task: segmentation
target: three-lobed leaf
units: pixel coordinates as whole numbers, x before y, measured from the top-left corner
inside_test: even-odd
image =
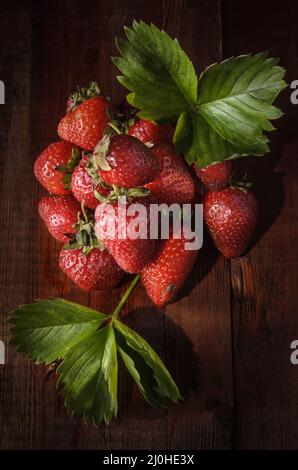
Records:
[[[19,307],[10,320],[12,340],[19,350],[39,362],[48,363],[59,360],[60,364],[56,370],[59,375],[58,388],[65,397],[65,404],[70,413],[99,426],[103,421],[109,423],[117,414],[117,388],[118,374],[117,349],[121,355],[127,367],[147,401],[154,406],[167,406],[169,400],[178,401],[180,394],[170,374],[161,360],[145,340],[118,320],[81,305],[61,299],[39,301]]]
[[[168,119],[178,120],[174,137],[174,142],[178,151],[183,153],[189,165],[195,163],[202,167],[214,162],[245,155],[262,155],[268,151],[268,138],[263,133],[274,129],[270,121],[278,118],[282,115],[281,111],[272,104],[279,93],[286,85],[283,79],[285,70],[277,65],[277,59],[267,57],[265,53],[244,55],[213,64],[202,73],[198,81],[193,66],[177,41],[172,39],[164,32],[152,25],[134,22],[132,28],[125,28],[127,40],[118,39],[116,44],[122,56],[113,60],[124,75],[117,78],[131,93],[127,95],[127,101],[141,111],[137,114],[143,118],[161,122]]]

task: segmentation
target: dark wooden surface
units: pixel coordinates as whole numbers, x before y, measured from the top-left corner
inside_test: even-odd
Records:
[[[198,261],[178,301],[162,311],[154,309],[140,287],[129,301],[127,322],[148,339],[164,359],[182,391],[184,402],[165,411],[153,410],[145,404],[126,374],[120,373],[120,411],[118,419],[108,427],[93,428],[67,416],[60,399],[56,396],[54,377],[45,378],[45,369],[31,363],[7,347],[7,364],[0,367],[0,449],[161,449],[298,448],[298,368],[290,364],[290,342],[298,337],[297,248],[298,227],[297,110],[291,103],[289,88],[278,101],[286,114],[278,123],[278,130],[272,138],[272,154],[263,158],[246,159],[241,163],[253,174],[261,208],[258,228],[249,254],[231,262],[217,255],[207,238]],[[110,311],[119,298],[120,289],[111,295],[86,294],[73,286],[57,268],[56,259],[59,246],[48,235],[37,214],[37,202],[42,193],[32,174],[33,161],[45,146],[57,139],[56,125],[65,107],[65,99],[76,86],[96,79],[105,93],[117,104],[123,102],[125,91],[114,78],[117,72],[109,57],[115,55],[114,36],[122,34],[122,26],[131,24],[133,18],[153,22],[178,38],[198,70],[218,59],[242,53],[269,50],[271,55],[280,56],[282,65],[287,67],[287,82],[297,79],[298,59],[297,4],[286,0],[278,7],[267,1],[168,0],[50,1],[10,1],[1,2],[0,23],[0,78],[6,84],[6,104],[0,107],[0,214],[1,242],[0,259],[1,323],[0,338],[8,344],[7,319],[11,310],[20,304],[51,296],[62,296],[105,311]]]

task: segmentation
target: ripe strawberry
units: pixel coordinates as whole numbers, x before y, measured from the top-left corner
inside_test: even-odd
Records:
[[[220,191],[208,192],[205,196],[203,201],[204,207],[204,218],[215,244],[219,250],[225,257],[234,258],[240,256],[246,250],[247,245],[256,225],[257,217],[257,202],[252,193],[240,189],[232,188],[226,188]]]
[[[98,206],[95,213],[95,233],[112,255],[120,267],[125,271],[131,273],[138,273],[152,258],[154,254],[155,244],[155,240],[151,240],[149,231],[150,221],[149,213],[150,209],[150,198],[136,198],[121,209],[117,202],[107,203],[103,203]],[[141,213],[131,214],[129,212],[131,206],[136,203],[142,205],[145,211],[144,218]],[[138,233],[134,239],[134,233],[133,221],[139,221],[138,227],[140,231],[143,224],[144,235]],[[115,227],[114,233],[109,231],[110,227]],[[126,217],[121,217],[122,212]],[[109,212],[111,209],[113,213]]]
[[[104,96],[100,96],[100,92],[97,86],[92,89],[93,83],[90,87],[81,89],[71,97],[68,103],[68,112],[61,120],[58,127],[58,135],[64,140],[72,143],[86,150],[92,151],[98,142],[102,137],[107,125],[109,121],[108,111],[113,108]]]
[[[59,266],[79,287],[87,291],[100,290],[106,290],[111,289],[117,285],[121,279],[124,273],[107,250],[102,251],[96,248],[84,255],[82,249],[61,249],[59,256]]]
[[[185,250],[185,243],[187,239],[184,233],[182,237],[175,239],[172,234],[168,240],[160,240],[154,259],[142,270],[141,276],[141,280],[149,297],[158,307],[162,307],[174,297],[183,285],[197,258],[198,250]]]
[[[142,119],[139,119],[132,124],[128,129],[129,135],[134,136],[145,144],[147,143],[151,143],[155,145],[167,142],[169,143],[172,142],[174,131],[174,127],[168,124],[158,125],[150,121]]]
[[[95,190],[103,196],[107,196],[109,193],[109,189],[102,184],[98,175],[96,173],[93,178],[88,170],[89,157],[85,155],[78,166],[74,171],[72,175],[71,182],[71,186],[72,192],[75,197],[80,203],[84,202],[84,205],[90,208],[94,209],[98,206],[99,202],[94,193]]]
[[[106,169],[102,169],[99,173],[102,180],[109,185],[116,185],[125,188],[129,188],[146,184],[154,179],[159,169],[158,161],[150,149],[137,139],[131,136],[122,134],[124,135],[114,135],[111,137],[105,136],[101,143],[97,147],[95,151],[95,157],[99,155],[99,167],[103,168],[102,161],[108,165]]]
[[[72,195],[67,196],[45,196],[39,201],[38,208],[39,214],[46,224],[49,231],[52,236],[59,241],[66,243],[69,239],[68,234],[75,233],[74,225],[77,221],[77,216],[80,210],[80,205]]]
[[[213,191],[220,190],[224,188],[228,185],[229,181],[232,171],[232,165],[231,161],[226,160],[218,163],[211,164],[201,169],[197,165],[193,165],[193,169],[200,180],[208,189]]]
[[[34,167],[34,173],[37,179],[42,186],[51,193],[62,195],[70,193],[69,188],[67,188],[70,178],[71,173],[77,164],[80,157],[79,151],[71,143],[60,141],[51,144],[41,153],[35,162]]]
[[[154,154],[160,163],[161,170],[153,181],[144,186],[151,191],[149,192],[155,196],[156,200],[162,203],[170,204],[175,203],[181,204],[194,202],[196,195],[196,187],[193,179],[181,157],[176,154],[173,145],[166,143],[155,146],[151,149]]]

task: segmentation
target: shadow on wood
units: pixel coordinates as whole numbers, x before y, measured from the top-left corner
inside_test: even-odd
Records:
[[[174,347],[175,350],[175,355],[182,358],[179,364],[178,376],[174,378],[181,393],[184,398],[188,396],[192,390],[197,390],[200,374],[201,367],[199,358],[194,351],[192,343],[181,327],[172,321],[163,310],[160,310],[152,306],[153,307],[139,308],[130,311],[128,316],[129,322],[134,322],[134,316],[146,317],[148,322],[155,322],[159,316],[158,322],[166,325],[164,332],[165,336],[167,330],[171,329],[171,339],[170,344],[167,344],[167,350],[170,354]],[[151,345],[154,341],[146,336],[142,330],[142,324],[137,332],[146,339]],[[165,357],[162,358],[167,366],[167,361]],[[127,390],[127,396],[130,396],[129,390]]]
[[[278,137],[272,146],[272,152],[266,156],[260,157],[243,157],[235,160],[235,166],[241,175],[247,172],[247,181],[253,182],[252,190],[258,202],[258,219],[256,228],[248,248],[247,252],[251,250],[271,227],[279,215],[283,207],[284,203],[283,173],[278,170],[278,163],[282,154],[282,139]]]
[[[209,234],[207,230],[204,230],[204,238],[203,245],[200,251],[199,251],[197,260],[190,273],[183,288],[179,291],[172,303],[176,302],[188,296],[192,291],[208,274],[217,260],[219,253],[213,244]]]

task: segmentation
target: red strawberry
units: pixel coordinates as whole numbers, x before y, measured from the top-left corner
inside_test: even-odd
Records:
[[[168,124],[158,125],[150,121],[141,119],[134,122],[128,129],[129,135],[134,136],[145,144],[147,143],[151,143],[155,145],[165,142],[172,142],[174,131],[174,127]]]
[[[151,191],[149,192],[161,203],[165,203],[169,205],[173,203],[181,204],[194,202],[196,195],[196,189],[194,181],[184,162],[181,157],[176,154],[173,145],[165,143],[153,147],[151,150],[159,161],[161,169],[154,181],[153,181],[144,186]]]
[[[80,203],[84,202],[85,206],[94,209],[98,206],[99,202],[96,198],[94,194],[94,190],[106,197],[109,193],[109,190],[101,184],[99,176],[95,175],[93,178],[88,171],[87,166],[90,158],[86,155],[82,159],[79,165],[74,171],[72,175],[71,184],[71,188],[74,196]]]
[[[232,171],[232,162],[227,160],[222,162],[211,164],[201,169],[197,165],[193,165],[193,168],[196,174],[203,184],[210,190],[214,191],[219,190],[224,188],[228,185],[229,181]]]
[[[99,173],[102,180],[109,185],[116,185],[125,188],[129,188],[146,184],[154,179],[159,169],[159,164],[153,153],[144,144],[134,137],[122,134],[124,135],[114,135],[111,137],[106,136],[96,149],[95,156],[100,155],[101,160],[104,159],[110,169],[100,171]],[[99,162],[99,166],[103,167]]]
[[[74,225],[77,221],[77,216],[80,209],[80,205],[72,195],[67,196],[44,196],[39,202],[38,206],[39,214],[46,224],[51,235],[57,240],[66,243],[69,239],[66,234],[75,233]]]
[[[87,291],[111,289],[117,285],[121,279],[124,273],[107,250],[100,251],[97,247],[86,254],[83,254],[82,249],[62,249],[59,256],[59,266],[79,287]]]
[[[96,84],[92,83],[88,88],[79,89],[68,101],[68,111],[65,117],[63,117],[58,126],[58,133],[61,138],[74,144],[86,150],[92,151],[100,139],[101,139],[109,121],[108,111],[112,108],[111,104],[102,96],[100,96],[100,92]]]
[[[41,185],[51,193],[63,195],[71,192],[67,188],[71,173],[78,162],[80,156],[78,149],[74,148],[69,142],[60,141],[51,144],[41,153],[35,162],[34,167],[34,174]]]
[[[97,237],[101,240],[112,255],[120,267],[125,271],[131,273],[138,273],[152,258],[154,254],[155,244],[155,240],[151,240],[149,231],[150,219],[149,214],[151,198],[137,198],[132,201],[127,203],[127,206],[123,208],[123,212],[126,216],[126,220],[121,219],[121,211],[118,202],[107,203],[103,203],[98,206],[95,213],[95,230]],[[132,223],[137,219],[139,214],[129,214],[128,211],[131,205],[136,203],[140,204],[144,207],[145,213],[145,218],[141,216],[140,224],[144,224],[144,238],[138,235],[133,240],[132,235],[133,230]],[[115,228],[115,233],[108,233],[109,223]],[[109,209],[114,211],[115,217],[108,211]]]
[[[198,250],[187,250],[184,245],[188,238],[183,235],[182,238],[174,239],[172,234],[168,240],[160,240],[154,259],[142,270],[141,277],[142,282],[148,295],[155,304],[160,307],[169,302],[177,293],[183,285],[197,258]]]
[[[215,244],[221,253],[226,257],[233,258],[240,256],[246,249],[250,238],[255,228],[257,217],[257,202],[252,193],[240,189],[232,188],[226,188],[219,191],[209,192],[205,195],[203,203],[204,205],[204,218]]]

